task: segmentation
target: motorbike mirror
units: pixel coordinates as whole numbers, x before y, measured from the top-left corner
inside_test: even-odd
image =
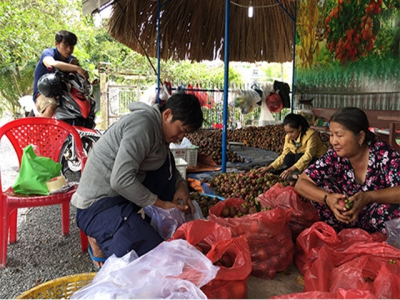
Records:
[[[91,84],[91,85],[95,85],[98,84],[98,79],[97,78],[93,80]]]

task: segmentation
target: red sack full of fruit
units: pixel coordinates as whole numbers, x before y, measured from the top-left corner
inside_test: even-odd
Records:
[[[318,256],[304,276],[305,284],[304,292],[315,291],[322,291],[337,292],[341,289],[352,290],[371,291],[378,298],[400,298],[400,287],[398,283],[400,282],[400,250],[381,241],[382,235],[370,234],[361,229],[344,229],[337,236],[340,242],[333,244],[324,244],[318,252]]]
[[[320,221],[315,223],[309,228],[305,230],[297,237],[296,242],[296,250],[295,263],[299,270],[301,274],[305,274],[318,256],[318,253],[324,244],[333,245],[341,243],[334,229],[329,225],[324,222]]]
[[[249,247],[246,241],[243,237],[232,238],[231,233],[228,229],[214,222],[205,220],[195,220],[183,224],[174,234],[172,239],[184,239],[201,251],[216,265],[220,268],[215,278],[201,288],[208,298],[218,299],[241,298],[247,298],[247,283],[251,270],[251,260]]]
[[[255,211],[251,212],[247,201],[237,198],[230,198],[218,203],[209,209],[209,220],[214,221],[231,230],[233,236],[244,236],[248,242],[251,254],[252,264],[252,275],[258,277],[268,279],[272,279],[276,272],[286,270],[293,262],[294,245],[292,239],[291,232],[288,225],[292,211],[291,209],[284,209],[279,207],[272,209],[268,207],[260,207],[259,211]],[[247,213],[243,208],[248,208]],[[232,213],[236,211],[236,216]]]
[[[314,206],[308,201],[304,201],[296,191],[295,191],[293,186],[284,187],[281,183],[277,183],[274,185],[264,193],[258,196],[258,201],[264,206],[288,208],[292,208],[292,213],[291,218],[289,222],[289,227],[291,230],[294,241],[300,233],[305,229],[310,227],[311,225],[320,220],[318,213]]]
[[[305,274],[317,258],[320,250],[324,246],[328,246],[333,249],[346,249],[357,243],[364,243],[373,242],[380,243],[386,240],[386,236],[379,232],[371,234],[361,229],[353,228],[355,229],[347,229],[340,231],[339,236],[332,227],[324,222],[320,221],[315,223],[309,228],[305,230],[297,237],[296,244],[296,252],[295,263],[301,274]],[[342,253],[337,251],[338,259],[342,257]]]

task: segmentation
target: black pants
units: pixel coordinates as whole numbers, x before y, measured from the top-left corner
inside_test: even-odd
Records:
[[[292,154],[294,153],[290,153],[286,155],[284,159],[284,163],[286,166],[286,168],[289,168],[293,166],[304,154],[305,153]]]

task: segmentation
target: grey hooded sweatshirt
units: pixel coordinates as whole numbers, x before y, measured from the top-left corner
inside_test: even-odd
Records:
[[[161,113],[158,105],[150,106],[144,103],[137,102],[129,105],[131,113],[123,117],[117,122],[109,127],[105,133],[94,146],[90,153],[77,190],[72,197],[71,204],[80,209],[85,209],[100,199],[120,195],[141,207],[154,204],[158,196],[150,192],[142,183],[146,176],[146,172],[159,169],[167,159],[168,153],[168,145],[163,138]],[[171,172],[175,172],[177,176],[176,184],[180,181],[184,180],[176,169],[172,170],[170,166]],[[170,158],[174,159],[171,153]]]

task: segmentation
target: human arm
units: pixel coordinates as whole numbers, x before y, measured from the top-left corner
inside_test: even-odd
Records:
[[[187,211],[191,213],[192,215],[194,212],[194,206],[190,198],[189,191],[184,181],[178,181],[177,184],[176,193],[175,191],[174,197],[172,202],[176,204],[177,204],[178,208],[183,211]],[[182,206],[185,208],[183,209],[182,209],[178,206]]]
[[[381,142],[376,142],[370,146],[370,156],[369,160],[372,162],[368,167],[372,170],[367,173],[365,180],[368,188],[364,188],[363,190],[353,194],[349,199],[353,206],[344,214],[350,216],[352,221],[356,218],[361,210],[366,206],[372,203],[400,204],[400,154],[386,144]]]
[[[290,138],[286,135],[283,149],[282,153],[268,166],[269,168],[268,170],[274,169],[275,170],[282,166],[284,162],[284,158],[285,158],[287,154],[291,152],[290,149]]]
[[[87,80],[88,80],[89,76],[88,71],[87,71],[79,66],[79,65],[67,63],[62,61],[55,60],[52,56],[47,56],[43,58],[43,63],[47,68],[50,67],[54,67],[64,72],[75,72],[79,74]]]
[[[334,214],[337,219],[342,222],[346,223],[350,222],[350,217],[347,215],[343,215],[342,212],[346,210],[343,206],[339,204],[340,199],[344,201],[347,197],[343,194],[337,193],[331,193],[317,187],[316,183],[306,174],[302,173],[296,183],[295,187],[295,191],[302,196],[312,201],[317,202],[324,204],[330,208]]]
[[[306,149],[298,151],[304,153],[302,157],[293,165],[293,168],[298,170],[299,172],[303,172],[309,165],[313,158],[316,156],[318,144],[317,139],[319,139],[318,133],[311,129],[309,129],[304,136],[303,135],[301,139],[302,149],[303,147]]]
[[[361,191],[348,198],[352,202],[352,206],[350,210],[344,209],[343,216],[348,218],[350,222],[354,221],[358,216],[361,210],[367,205],[371,203],[379,203],[396,204],[400,204],[400,186],[394,186],[396,187],[391,187],[383,189],[365,192]]]
[[[147,175],[146,172],[156,170],[161,167],[167,157],[166,147],[161,138],[161,129],[159,123],[159,119],[154,117],[148,110],[154,110],[143,103],[144,109],[137,109],[127,116],[118,121],[118,124],[111,126],[102,137],[104,143],[97,143],[103,147],[97,150],[105,156],[111,156],[113,160],[113,164],[109,166],[110,172],[110,183],[112,190],[141,207],[149,205],[154,205],[158,197],[142,184]]]

